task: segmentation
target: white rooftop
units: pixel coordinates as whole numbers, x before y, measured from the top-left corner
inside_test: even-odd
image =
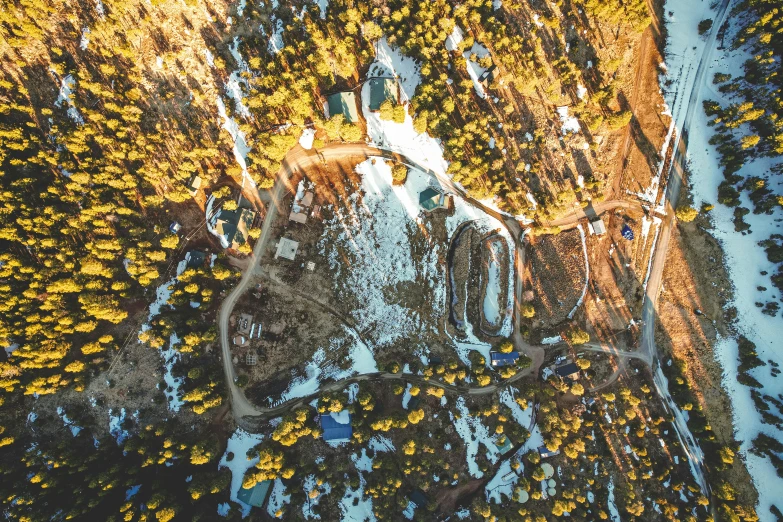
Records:
[[[281,238],[278,243],[275,258],[282,257],[289,260],[294,260],[296,253],[298,249],[299,243],[290,239],[286,238]]]

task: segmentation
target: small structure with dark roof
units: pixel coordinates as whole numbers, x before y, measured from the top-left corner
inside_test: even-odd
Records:
[[[346,91],[332,94],[327,97],[327,106],[330,118],[338,114],[342,114],[346,122],[355,123],[359,121],[359,116],[357,106],[355,93],[351,91]]]
[[[512,365],[517,361],[519,357],[519,352],[513,351],[509,353],[494,352],[490,353],[491,365],[497,367]]]
[[[237,249],[241,246],[247,243],[249,231],[252,227],[256,213],[250,209],[244,208],[239,208],[233,211],[221,210],[215,228],[217,234],[225,238],[225,242],[229,248]]]
[[[409,501],[416,505],[417,509],[425,509],[429,503],[428,497],[426,495],[421,489],[417,489],[413,491],[408,495]]]
[[[498,76],[497,65],[493,64],[483,73],[479,76],[478,80],[482,85],[486,86]]]
[[[197,268],[201,267],[205,263],[206,255],[203,251],[194,250],[186,253],[187,267],[192,268]]]
[[[268,480],[265,480],[254,485],[251,489],[247,489],[241,486],[237,494],[237,499],[248,505],[255,507],[262,507],[267,496],[272,482]]]
[[[446,208],[446,196],[441,192],[435,188],[431,187],[428,187],[420,193],[420,204],[425,211],[430,212],[440,208]]]
[[[541,458],[543,459],[555,456],[560,454],[560,451],[558,450],[553,451],[549,450],[546,446],[541,446],[538,448],[538,452]]]
[[[579,368],[574,362],[555,368],[555,374],[560,377],[569,379],[574,381],[579,379]]]
[[[323,440],[331,442],[338,442],[349,441],[352,435],[351,417],[347,409],[339,413],[332,413],[321,416],[321,426],[323,430]]]
[[[397,82],[392,78],[372,78],[368,80],[370,91],[369,109],[372,111],[379,111],[382,104],[388,100],[397,105],[399,96]]]

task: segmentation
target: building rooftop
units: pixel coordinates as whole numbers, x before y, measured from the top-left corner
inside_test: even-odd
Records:
[[[591,227],[595,235],[603,235],[606,233],[606,229],[604,223],[601,218],[599,218],[590,222]]]
[[[286,238],[280,238],[277,247],[275,258],[281,257],[292,261],[295,259],[296,253],[298,249],[299,243],[290,239]]]
[[[188,190],[191,196],[195,196],[200,188],[202,184],[202,178],[196,174],[193,178],[191,178],[187,185]]]
[[[429,502],[427,496],[421,489],[417,489],[413,491],[408,495],[409,500],[415,504],[417,508],[426,508]]]
[[[549,450],[546,446],[541,446],[538,448],[538,452],[541,458],[546,458],[558,455],[560,454],[560,451],[558,450],[553,451]]]
[[[327,441],[349,441],[352,434],[351,417],[347,409],[339,413],[332,413],[321,416],[321,426],[323,430],[323,439]]]
[[[372,78],[368,80],[370,91],[370,96],[369,107],[371,111],[379,111],[382,103],[387,100],[391,100],[395,105],[398,101],[398,90],[396,80],[389,78]]]
[[[555,368],[555,374],[561,377],[571,377],[576,375],[578,378],[579,368],[574,362]]]
[[[241,487],[240,488],[237,494],[238,499],[248,505],[256,507],[262,507],[270,488],[272,481],[266,480],[256,484],[256,485],[249,489]]]
[[[347,122],[354,123],[359,122],[359,116],[357,106],[355,93],[351,91],[346,91],[333,94],[327,97],[327,104],[330,118],[338,114],[342,114]]]
[[[509,353],[494,352],[490,353],[491,365],[494,366],[504,366],[513,364],[519,357],[519,352],[513,351]]]
[[[204,252],[196,250],[186,252],[187,267],[194,268],[201,267],[204,263],[206,258],[206,254]]]
[[[427,211],[432,211],[438,208],[445,208],[445,195],[438,190],[432,187],[428,187],[420,193],[420,205]]]
[[[232,211],[221,210],[215,228],[217,234],[224,237],[230,248],[236,249],[247,242],[248,234],[255,218],[255,212],[246,208],[240,208]]]

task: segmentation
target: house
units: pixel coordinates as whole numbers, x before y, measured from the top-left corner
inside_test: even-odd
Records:
[[[425,509],[429,503],[429,501],[425,493],[421,489],[417,489],[413,491],[408,495],[409,501],[413,503],[417,508],[421,509]]]
[[[289,220],[304,224],[307,222],[307,212],[309,208],[313,203],[314,193],[310,191],[303,192],[303,187],[300,182],[300,189],[298,190],[293,203],[291,212],[289,216]]]
[[[328,117],[332,117],[338,114],[342,114],[346,122],[355,123],[359,121],[359,117],[355,94],[351,91],[346,91],[332,94],[327,97],[327,101]]]
[[[182,225],[175,221],[170,224],[169,229],[171,233],[176,234],[181,230],[181,226]]]
[[[590,230],[596,235],[602,235],[606,234],[606,229],[604,223],[600,217],[588,223]]]
[[[195,197],[202,184],[202,179],[199,175],[194,175],[187,184],[187,188],[190,195]]]
[[[339,413],[333,413],[321,416],[321,425],[323,432],[322,436],[325,441],[334,442],[345,442],[349,441],[352,435],[351,417],[347,409]]]
[[[543,459],[555,456],[560,454],[560,451],[558,450],[553,451],[549,450],[546,446],[541,446],[537,449],[541,459],[542,458]]]
[[[425,211],[430,212],[440,208],[446,208],[446,195],[435,188],[431,187],[428,187],[420,193],[419,197],[421,206]]]
[[[574,362],[555,368],[555,374],[560,377],[569,379],[574,381],[579,379],[579,368]]]
[[[504,455],[510,451],[513,447],[512,443],[508,436],[504,435],[501,435],[498,440],[495,441],[495,445],[501,455]]]
[[[262,507],[267,496],[272,483],[269,479],[255,484],[251,489],[247,489],[241,486],[237,494],[237,499],[253,507]]]
[[[486,87],[492,81],[497,78],[499,71],[498,72],[497,67],[494,63],[483,73],[479,76],[478,81]]]
[[[369,109],[374,112],[379,111],[381,106],[385,101],[389,100],[396,104],[398,103],[398,88],[396,80],[392,78],[372,78],[368,80],[370,91]]]
[[[275,258],[281,257],[293,261],[295,258],[295,256],[298,249],[299,243],[290,239],[286,238],[280,238],[277,247]]]
[[[315,269],[315,263],[312,261],[308,261],[306,265],[306,269],[311,272],[313,272]]]
[[[247,242],[249,230],[252,228],[256,213],[248,208],[238,208],[232,211],[221,210],[216,223],[215,228],[218,235],[222,236],[224,248],[230,248],[237,249]]]
[[[505,353],[495,352],[490,353],[491,365],[497,367],[512,365],[517,361],[519,357],[519,352],[513,351],[509,353]]]
[[[186,253],[185,258],[187,261],[187,268],[197,268],[202,267],[206,259],[206,255],[203,251],[194,250]]]

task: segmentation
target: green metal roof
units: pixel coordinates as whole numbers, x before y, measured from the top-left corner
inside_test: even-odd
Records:
[[[256,484],[253,488],[248,489],[240,488],[237,494],[238,499],[248,505],[256,507],[261,507],[265,500],[271,485],[271,481],[266,480]]]
[[[445,203],[445,195],[431,187],[429,187],[420,193],[420,203],[423,208],[428,211],[431,211],[437,208],[443,207]]]
[[[330,117],[334,116],[338,114],[342,114],[347,122],[354,123],[359,121],[355,92],[347,91],[333,94],[328,96],[327,99]]]
[[[381,105],[385,100],[390,100],[397,104],[398,96],[397,84],[395,80],[390,78],[373,78],[369,80],[370,90],[370,98],[369,107],[371,111],[376,111],[380,110]]]

